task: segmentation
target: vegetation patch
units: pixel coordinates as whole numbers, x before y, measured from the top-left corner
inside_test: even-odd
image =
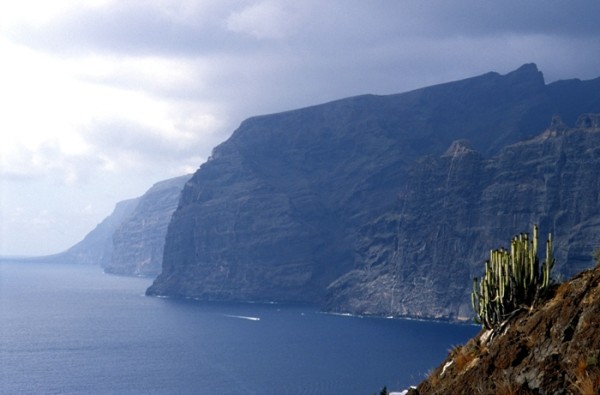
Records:
[[[471,295],[472,306],[476,315],[476,320],[486,328],[496,330],[509,318],[515,313],[525,308],[531,308],[542,294],[548,289],[551,280],[550,273],[554,263],[552,251],[552,237],[550,233],[546,242],[546,258],[541,263],[537,255],[538,247],[538,226],[534,225],[532,239],[526,232],[514,237],[511,242],[510,249],[501,248],[490,251],[490,260],[485,261],[485,273],[480,282],[475,278],[473,282],[473,291]]]

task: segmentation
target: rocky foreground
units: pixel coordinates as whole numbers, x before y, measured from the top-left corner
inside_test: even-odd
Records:
[[[459,394],[598,394],[600,386],[600,265],[552,289],[550,295],[531,310],[522,311],[507,322],[497,334],[485,329],[463,346],[454,348],[444,362],[437,368],[415,389],[408,391],[413,395]]]

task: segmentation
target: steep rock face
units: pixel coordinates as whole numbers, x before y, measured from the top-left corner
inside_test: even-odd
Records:
[[[370,238],[359,230],[384,214],[393,228],[398,193],[417,193],[406,189],[407,182],[416,185],[430,180],[419,181],[412,173],[422,171],[414,163],[432,160],[433,172],[440,166],[438,157],[457,139],[468,139],[473,148],[448,153],[458,168],[463,156],[466,170],[479,167],[474,149],[485,155],[495,155],[505,144],[517,142],[541,132],[557,108],[565,121],[574,121],[576,108],[600,110],[600,88],[595,92],[588,87],[600,87],[600,79],[586,82],[574,81],[545,85],[541,74],[534,65],[526,65],[504,76],[495,73],[392,96],[361,96],[285,113],[253,118],[244,122],[230,139],[215,149],[211,159],[198,170],[184,188],[179,206],[173,215],[166,238],[162,273],[148,290],[150,294],[233,300],[291,300],[323,302],[329,284],[360,264]],[[377,278],[379,289],[399,289],[406,285],[394,274]],[[456,264],[456,295],[463,293],[462,278],[470,273]],[[459,206],[468,211],[468,204],[458,195],[454,201],[441,204],[440,209]],[[390,308],[395,302],[384,299],[376,313],[399,312]],[[460,189],[458,172],[454,181],[442,176],[444,184]],[[358,284],[370,275],[362,268],[353,281]],[[445,240],[447,247],[461,248],[457,238]],[[328,305],[345,309],[353,306],[340,300]],[[448,254],[444,251],[434,265],[443,267]],[[441,317],[450,310],[445,306],[435,306]],[[418,241],[413,241],[413,251],[400,252],[407,256],[414,256]],[[336,289],[357,289],[346,281]],[[388,265],[382,265],[380,274],[391,273]],[[459,310],[461,302],[454,301],[451,311]],[[448,289],[440,286],[431,290],[437,293]],[[425,285],[429,281],[427,271],[423,270]],[[413,229],[406,227],[401,232],[410,233]],[[439,299],[432,299],[430,305],[438,303]],[[360,298],[370,299],[367,293]]]
[[[357,247],[356,268],[329,286],[328,309],[363,314],[385,314],[434,318],[468,319],[472,314],[468,296],[472,277],[481,275],[483,262],[491,249],[506,245],[505,241],[516,231],[527,231],[532,224],[539,224],[542,233],[551,232],[555,239],[556,273],[565,278],[592,265],[594,249],[600,247],[600,140],[599,115],[588,114],[580,117],[575,128],[569,129],[556,117],[548,130],[539,136],[507,147],[494,157],[486,159],[462,142],[455,142],[446,153],[438,157],[428,156],[416,162],[395,208],[363,228]]]
[[[525,310],[509,320],[504,329],[492,337],[490,331],[483,331],[464,346],[455,348],[441,365],[430,373],[427,379],[415,389],[408,392],[412,395],[457,394],[536,394],[540,395],[585,394],[597,393],[600,383],[600,266],[580,274],[570,281],[554,287],[550,296],[531,311]]]
[[[356,268],[329,286],[329,296],[325,306],[327,310],[350,312],[355,314],[409,316],[428,318],[458,318],[471,316],[470,307],[463,309],[465,286],[469,284],[471,253],[481,258],[481,249],[473,251],[468,238],[477,236],[483,230],[473,222],[480,199],[479,191],[489,175],[485,174],[483,158],[463,141],[456,141],[441,157],[427,156],[417,161],[410,171],[405,188],[399,195],[399,202],[382,217],[362,228],[356,247]]]
[[[140,198],[134,210],[124,218],[111,236],[112,252],[110,259],[104,261],[103,267],[106,272],[117,274],[143,276],[155,276],[160,273],[166,232],[172,214],[176,208],[184,185],[192,175],[187,175],[162,181],[155,184]]]

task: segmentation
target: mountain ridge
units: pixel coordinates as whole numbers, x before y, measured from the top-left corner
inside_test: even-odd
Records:
[[[253,117],[243,122],[228,140],[215,148],[209,160],[200,167],[183,189],[179,206],[174,213],[167,233],[162,273],[147,291],[148,295],[163,295],[215,300],[274,300],[319,303],[329,309],[353,311],[348,303],[335,299],[332,284],[361,265],[361,243],[370,244],[361,229],[397,207],[399,195],[406,194],[407,182],[420,185],[414,173],[430,156],[439,157],[457,140],[468,140],[472,150],[485,158],[498,154],[505,146],[533,137],[544,131],[557,112],[567,121],[576,119],[582,109],[600,112],[600,91],[593,90],[600,80],[576,81],[546,84],[536,65],[529,64],[505,75],[492,73],[394,95],[363,95],[282,113]],[[453,278],[435,292],[450,292],[455,306],[449,310],[436,299],[402,302],[408,307],[405,313],[381,307],[377,314],[462,318],[466,311],[458,300],[464,296],[463,278],[469,275],[468,265],[455,265]],[[377,288],[384,292],[404,286],[395,280],[382,278]],[[474,156],[465,156],[473,159],[472,170],[478,166]],[[453,181],[458,187],[462,178],[457,176]],[[447,248],[459,246],[454,241]]]

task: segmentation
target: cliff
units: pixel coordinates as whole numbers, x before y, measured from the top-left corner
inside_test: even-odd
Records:
[[[524,310],[509,320],[499,334],[492,336],[490,331],[483,331],[463,346],[454,348],[444,362],[430,373],[427,379],[415,389],[408,392],[412,395],[457,394],[535,394],[539,395],[586,394],[596,394],[600,383],[600,266],[580,274],[571,280],[553,288],[552,294],[531,310]]]
[[[434,317],[465,317],[468,313],[463,307],[465,279],[473,272],[470,259],[480,263],[479,248],[471,250],[468,234],[496,234],[496,215],[473,217],[469,215],[471,205],[479,205],[485,196],[495,196],[491,188],[485,193],[472,189],[488,183],[487,174],[497,174],[484,158],[498,156],[505,146],[531,138],[543,131],[554,114],[560,114],[565,122],[572,124],[581,112],[600,112],[600,79],[589,81],[569,80],[546,85],[540,72],[531,64],[505,75],[493,73],[396,95],[354,97],[294,111],[252,118],[243,122],[228,140],[214,149],[211,159],[202,165],[183,189],[180,203],[171,220],[165,242],[162,273],[147,291],[151,295],[165,295],[216,300],[270,300],[315,302],[337,311]],[[420,215],[433,219],[445,233],[426,232],[425,240],[409,236],[421,222]],[[512,218],[511,225],[528,226],[533,215]],[[461,211],[463,223],[454,224],[454,211]],[[437,243],[435,255],[429,255],[431,242]],[[402,246],[401,254],[394,252],[399,240]],[[441,200],[452,189],[456,194]],[[471,146],[453,141],[465,139]],[[444,172],[451,163],[452,173]]]
[[[470,279],[481,275],[481,265],[489,250],[502,245],[502,241],[517,230],[538,224],[544,233],[551,232],[555,239],[556,273],[564,279],[592,265],[594,249],[600,247],[600,177],[600,115],[587,114],[580,117],[574,128],[569,128],[556,117],[545,132],[533,138],[505,147],[496,155],[487,159],[462,141],[454,142],[443,155],[422,157],[412,166],[406,183],[394,208],[362,229],[357,247],[355,268],[330,286],[326,309],[361,314],[379,314],[468,320],[472,313],[469,301]]]
[[[113,212],[84,237],[84,239],[64,252],[48,256],[29,258],[15,258],[10,260],[29,261],[36,261],[52,263],[87,264],[102,266],[106,272],[124,275],[147,276],[155,276],[160,274],[165,237],[172,213],[176,209],[183,186],[192,175],[186,175],[158,182],[154,185],[140,197],[123,201],[117,203]]]
[[[112,213],[106,218],[93,230],[85,236],[83,240],[67,250],[62,256],[68,262],[73,263],[94,264],[102,266],[106,265],[112,259],[113,249],[112,236],[121,224],[135,209],[139,203],[139,198],[134,198],[117,203]]]
[[[55,254],[47,256],[19,258],[10,260],[17,261],[36,261],[48,263],[60,263],[75,264],[98,265],[103,266],[109,263],[112,258],[113,248],[112,237],[115,231],[121,224],[134,210],[138,203],[139,198],[135,198],[118,202],[115,207],[112,213],[101,222],[80,241],[65,251]]]
[[[140,197],[135,209],[126,217],[115,230],[111,238],[113,247],[111,257],[103,266],[106,272],[116,274],[143,276],[157,276],[161,270],[164,242],[171,216],[177,206],[182,188],[192,175],[186,175],[156,183]]]

